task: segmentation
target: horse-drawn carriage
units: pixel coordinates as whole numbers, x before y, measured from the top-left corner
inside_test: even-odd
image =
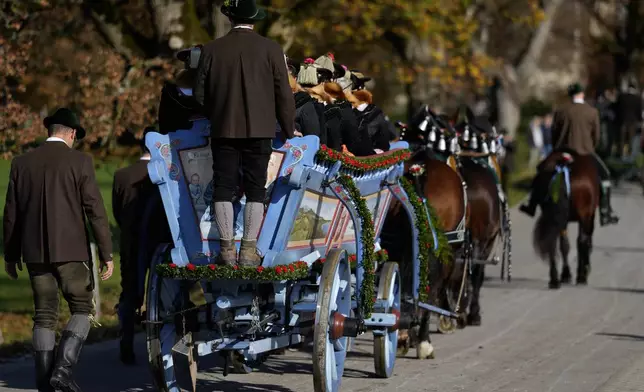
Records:
[[[395,363],[399,328],[408,318],[400,312],[403,303],[454,316],[427,303],[423,292],[429,273],[429,260],[422,255],[432,248],[431,239],[419,241],[419,227],[431,227],[431,219],[419,196],[408,193],[401,183],[405,160],[410,157],[406,142],[393,143],[390,152],[370,157],[357,158],[327,149],[315,136],[292,139],[274,151],[269,164],[265,216],[257,243],[264,262],[258,268],[216,265],[219,237],[212,212],[212,160],[209,138],[210,128],[207,120],[196,120],[191,130],[180,130],[166,135],[151,133],[146,136],[146,145],[153,154],[148,169],[152,182],[158,185],[174,243],[159,246],[153,258],[147,284],[146,325],[149,360],[157,389],[164,391],[194,390],[196,386],[197,362],[200,357],[220,352],[228,365],[244,372],[258,366],[270,353],[313,339],[313,374],[315,391],[339,391],[350,338],[369,331],[373,332],[375,373],[381,377],[391,377]],[[387,260],[387,253],[379,247],[379,236],[390,205],[395,200],[401,204],[410,219],[413,234],[411,287],[407,287],[408,296],[403,295],[401,274],[398,264]],[[236,222],[241,222],[244,198],[235,202]],[[238,223],[236,240],[240,241],[242,229]]]

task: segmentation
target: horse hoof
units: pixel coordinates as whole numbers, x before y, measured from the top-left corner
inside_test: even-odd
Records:
[[[482,323],[480,314],[469,314],[467,318],[467,324],[471,326],[481,326]]]
[[[458,329],[464,329],[468,324],[467,316],[465,313],[461,313],[456,321],[457,330]]]
[[[444,316],[440,315],[442,316],[439,316],[438,326],[437,324],[438,331],[442,334],[451,334],[455,332],[457,325],[456,321],[454,319]]]
[[[560,281],[561,284],[570,284],[572,280],[572,278],[571,274],[569,270],[564,270],[562,273]]]
[[[561,286],[559,281],[550,281],[549,284],[549,289],[559,289],[560,287]]]
[[[409,335],[409,347],[411,348],[415,348],[419,340],[419,337],[420,327],[416,325],[410,329],[408,333]]]
[[[434,349],[432,344],[426,341],[422,341],[418,346],[417,351],[417,358],[421,360],[428,359],[434,359]]]
[[[578,278],[576,282],[576,284],[582,286],[586,286],[588,284],[586,279],[580,279]]]

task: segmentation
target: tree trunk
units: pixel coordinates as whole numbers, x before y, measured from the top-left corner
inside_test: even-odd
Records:
[[[506,130],[511,138],[515,137],[520,122],[521,112],[521,104],[530,97],[529,80],[539,69],[539,63],[552,29],[554,19],[564,0],[550,0],[545,9],[545,14],[544,18],[531,39],[527,50],[515,66],[506,63],[501,71],[502,87],[497,94],[499,113],[499,122],[500,128]]]

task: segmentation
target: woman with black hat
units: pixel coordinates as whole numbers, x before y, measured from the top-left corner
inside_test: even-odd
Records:
[[[296,67],[296,63],[287,58],[287,64],[290,72],[289,79],[294,96],[296,109],[295,122],[295,129],[305,135],[314,135],[319,137],[321,145],[326,143],[326,133],[323,132],[324,126],[323,115],[324,109],[324,105],[313,99],[309,93],[297,82],[297,76],[299,72]]]
[[[335,82],[346,77],[348,70],[335,62],[335,58],[332,53],[328,53],[315,60],[315,65],[330,72],[330,79],[325,82],[324,87],[325,91],[331,98],[331,102],[325,107],[325,114],[326,128],[329,135],[329,141],[331,142],[331,135],[335,135],[340,136],[338,140],[327,145],[331,148],[340,151],[347,151],[358,156],[366,156],[375,154],[367,137],[362,137],[358,130],[358,124],[357,119],[351,104],[348,100],[341,85]]]

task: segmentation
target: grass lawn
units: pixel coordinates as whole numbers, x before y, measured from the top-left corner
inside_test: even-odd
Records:
[[[30,350],[33,309],[32,295],[26,270],[19,272],[19,279],[15,281],[10,280],[4,271],[4,258],[0,275],[0,328],[5,341],[0,347],[0,358],[16,355]],[[94,341],[117,335],[117,318],[114,311],[114,307],[117,302],[120,291],[120,275],[118,249],[118,230],[111,213],[111,192],[113,173],[127,163],[96,162],[96,174],[103,199],[109,215],[115,251],[115,270],[113,275],[107,282],[97,282],[100,288],[102,316],[100,320],[102,327],[92,329],[88,340]],[[0,160],[0,206],[4,207],[10,162]],[[65,302],[61,295],[60,316],[61,325],[65,323],[70,315]],[[2,245],[0,240],[0,251]]]

